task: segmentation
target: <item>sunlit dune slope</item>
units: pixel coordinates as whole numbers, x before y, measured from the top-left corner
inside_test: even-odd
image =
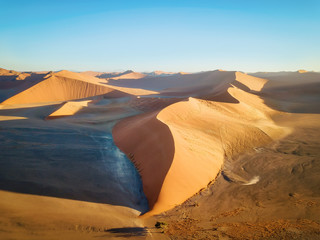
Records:
[[[261,90],[266,80],[248,76],[242,73],[232,72],[221,74],[224,78],[216,80],[208,78],[205,82],[210,83],[219,82],[212,90],[213,95],[210,95],[210,91],[204,91],[207,100],[192,98],[171,105],[158,112],[123,120],[113,129],[113,135],[117,146],[133,159],[141,174],[144,190],[149,202],[150,212],[145,215],[157,214],[173,207],[183,202],[204,187],[217,176],[225,158],[229,158],[243,151],[266,143],[284,134],[285,130],[275,125],[269,116],[275,113],[272,109],[268,108],[259,97],[249,92]],[[158,127],[154,127],[156,122]],[[206,86],[210,89],[211,85]]]
[[[71,116],[75,114],[83,108],[88,106],[89,102],[91,102],[91,100],[86,100],[84,101],[72,101],[64,103],[60,108],[49,115],[46,119],[53,119],[67,116]]]
[[[64,101],[76,99],[80,99],[104,94],[111,92],[115,90],[106,86],[105,84],[101,83],[101,80],[96,78],[77,73],[66,71],[61,71],[57,73],[51,73],[46,76],[42,81],[38,83],[10,98],[1,103],[4,104],[21,104],[36,103],[47,102]]]
[[[0,68],[0,76],[16,75],[21,74],[18,72],[13,70],[9,70],[2,68]]]
[[[141,223],[136,218],[139,212],[130,208],[105,204],[100,204],[82,201],[78,201],[66,199],[26,194],[7,192],[1,190],[0,207],[1,214],[0,219],[2,229],[7,229],[1,232],[1,239],[79,239],[86,239],[108,238],[106,230],[110,228],[131,227],[140,227]]]

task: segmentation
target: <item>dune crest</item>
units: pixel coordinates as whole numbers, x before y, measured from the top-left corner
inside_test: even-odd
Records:
[[[267,80],[265,79],[252,76],[250,76],[246,74],[240,72],[236,72],[235,74],[236,76],[236,80],[247,87],[251,90],[256,91],[261,91],[264,86],[267,82]]]
[[[7,75],[19,75],[20,73],[16,71],[12,70],[8,70],[3,68],[0,68],[0,76]]]
[[[214,72],[215,76],[219,73],[223,78],[217,81],[216,88],[211,90],[215,97],[205,100],[191,97],[186,101],[177,102],[165,108],[155,115],[148,115],[148,122],[142,124],[143,120],[139,116],[118,124],[113,131],[115,142],[119,148],[129,156],[134,156],[134,162],[138,169],[142,169],[141,174],[144,190],[149,202],[150,211],[145,216],[157,214],[172,208],[180,204],[203,188],[217,176],[223,164],[224,160],[242,152],[267,143],[285,134],[286,130],[274,124],[270,117],[275,111],[266,106],[261,98],[249,92],[260,91],[267,81],[241,73],[226,72]],[[161,158],[159,147],[165,145],[167,141],[157,141],[159,135],[163,134],[159,129],[153,128],[149,123],[158,120],[171,131],[167,135],[172,137],[174,153],[172,157]],[[152,174],[144,174],[147,172],[164,171],[162,165],[166,162],[165,166],[170,168],[165,170],[166,174],[159,176],[157,182]],[[204,80],[204,85],[212,82],[212,73]],[[137,141],[137,137],[143,140],[144,154],[138,153],[141,149],[142,142]],[[155,183],[159,184],[159,178],[161,183],[161,189],[152,187]],[[159,190],[159,192],[149,191],[150,188]],[[203,91],[203,93],[210,93],[210,91]],[[233,98],[237,101],[229,101]],[[153,139],[151,141],[145,139]]]
[[[169,171],[166,176],[157,201],[150,214],[156,214],[171,208],[178,204],[180,204],[203,188],[216,177],[220,170],[225,158],[229,158],[246,150],[269,142],[283,133],[281,129],[272,123],[272,122],[264,112],[263,106],[259,109],[249,103],[257,96],[253,96],[238,89],[230,88],[228,92],[234,97],[241,94],[240,99],[240,103],[236,104],[230,103],[221,103],[191,98],[186,102],[180,102],[172,105],[160,112],[157,117],[162,122],[168,126],[173,136],[175,148],[175,154]],[[249,100],[243,99],[244,95],[248,95]]]

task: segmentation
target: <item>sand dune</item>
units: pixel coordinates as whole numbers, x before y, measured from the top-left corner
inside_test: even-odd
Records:
[[[257,91],[261,91],[262,89],[268,81],[262,78],[261,78],[250,76],[246,74],[240,72],[236,72],[236,81],[240,83],[249,88],[249,90]]]
[[[13,70],[9,70],[2,68],[0,68],[0,76],[16,75],[20,74],[19,73],[19,72]]]
[[[306,113],[306,112],[313,113],[319,113],[320,111],[317,103],[320,101],[320,97],[319,93],[320,89],[320,73],[316,72],[308,72],[301,70],[295,72],[286,72],[264,73],[255,73],[251,75],[259,76],[263,77],[268,80],[263,89],[262,94],[267,104],[272,107],[279,110],[287,112]]]
[[[121,76],[113,77],[109,77],[112,79],[138,79],[143,78],[147,76],[146,74],[139,73],[131,71],[126,72],[128,73],[124,72],[126,73],[119,75]]]
[[[81,72],[81,74],[83,74],[94,77],[98,77],[103,74],[104,74],[104,72],[90,71],[84,71],[86,72]]]
[[[220,95],[225,95],[224,89],[227,88],[227,93],[239,102],[230,104],[226,98],[219,102],[193,98],[170,105],[158,113],[152,113],[146,116],[139,116],[124,121],[115,126],[113,133],[116,144],[129,156],[134,156],[134,161],[141,173],[145,193],[149,201],[149,206],[151,210],[147,215],[156,214],[169,209],[181,203],[204,187],[217,176],[225,158],[231,157],[253,147],[265,144],[283,135],[285,130],[275,125],[269,117],[274,111],[267,107],[260,98],[241,89],[260,91],[267,80],[251,77],[241,73],[223,73],[224,78],[215,81],[208,77],[203,79],[203,85],[215,82]],[[163,135],[164,131],[159,128],[154,128],[152,123],[157,121],[163,123],[162,128],[168,127],[170,131],[166,135],[165,140],[158,139],[159,134]],[[174,147],[174,155],[160,159],[163,149]],[[154,173],[154,169],[166,173],[160,176],[150,175],[150,171]],[[168,139],[173,142],[174,146],[168,146]],[[161,188],[157,185],[159,181],[162,182]],[[143,151],[140,145],[143,138]],[[239,82],[242,89],[236,87]],[[219,71],[214,74],[222,75]]]
[[[250,75],[255,76],[260,78],[264,78],[270,80],[266,86],[265,87],[266,90],[273,88],[289,86],[292,87],[297,85],[314,83],[319,82],[320,82],[320,73],[316,72],[309,72],[302,70],[298,70],[300,71],[292,72],[268,72],[264,73],[262,72],[254,73],[250,73]]]
[[[211,209],[205,215],[211,227],[211,217],[218,211],[229,216],[236,216],[241,210],[231,211],[233,200],[248,212],[244,219],[255,219],[251,209],[259,210],[262,216],[269,216],[254,199],[259,199],[271,209],[273,216],[287,203],[298,196],[292,193],[291,181],[298,185],[309,165],[316,166],[315,154],[319,140],[318,134],[310,143],[307,136],[318,132],[319,94],[320,84],[319,73],[301,71],[291,72],[246,74],[241,72],[220,70],[187,74],[156,71],[152,73],[120,72],[88,72],[78,73],[67,71],[35,73],[10,71],[0,68],[0,96],[3,101],[0,107],[0,120],[3,125],[2,133],[12,136],[13,140],[3,135],[4,140],[2,156],[14,156],[31,168],[12,169],[8,176],[18,177],[26,185],[6,179],[16,189],[30,189],[53,196],[61,191],[65,196],[88,195],[93,202],[98,198],[116,205],[130,200],[130,206],[146,206],[139,177],[129,159],[140,173],[144,193],[147,197],[150,211],[144,214],[145,218],[169,210],[191,198],[203,203],[203,209]],[[101,230],[100,220],[109,227],[142,226],[140,220],[136,219],[138,212],[124,207],[89,203],[60,199],[0,191],[2,197],[0,227],[6,226],[13,232],[19,229],[18,237],[32,234],[29,230],[40,226],[41,237],[47,234],[42,230],[54,232],[50,226],[67,235],[71,228],[72,238],[116,237]],[[297,130],[299,121],[305,121],[303,127],[294,143],[282,143],[283,151],[276,146],[264,148],[269,143],[287,136]],[[182,209],[177,217],[193,223],[192,217],[201,215],[201,211],[196,209],[197,203],[190,200],[193,204],[188,217]],[[311,194],[317,186],[317,176],[313,174],[303,187],[312,189],[306,193],[301,184],[301,193]],[[45,171],[53,175],[48,179],[53,182],[54,188],[42,188],[39,180]],[[308,202],[308,207],[299,207],[300,217],[309,216],[309,209],[318,209],[319,203]],[[76,223],[97,230],[97,235],[78,234]],[[45,169],[35,154],[43,149],[47,153]],[[64,178],[57,179],[53,168],[59,176],[59,169],[66,169],[65,155],[68,157],[69,171],[63,173]],[[84,184],[83,188],[71,187],[60,189],[67,178],[71,183]],[[295,119],[295,112],[314,113],[301,116],[292,124],[278,119]],[[279,208],[269,206],[269,193],[276,199],[279,194],[283,199],[274,200]],[[203,188],[208,190],[212,196],[202,200]],[[54,147],[45,143],[45,139],[56,140]],[[261,156],[269,156],[269,164],[259,160]],[[116,174],[117,178],[108,179],[111,172]],[[127,180],[129,171],[135,181]],[[19,224],[24,224],[29,232],[21,229]],[[120,197],[130,192],[132,198]],[[123,171],[124,163],[128,163],[127,172]],[[261,186],[272,190],[266,194]],[[209,185],[217,179],[218,186]],[[106,181],[102,185],[99,173]],[[42,211],[33,218],[39,207]],[[240,156],[249,156],[248,162]],[[281,171],[281,176],[276,175],[279,167]],[[13,216],[18,216],[20,221],[13,220]],[[23,159],[26,152],[32,155]],[[65,144],[61,143],[59,136],[65,140]],[[236,195],[233,190],[240,186]],[[82,173],[91,170],[91,175]],[[105,170],[111,171],[104,177]],[[56,121],[44,120],[62,118]],[[252,193],[250,189],[254,189],[258,194]],[[140,187],[132,192],[135,185]],[[107,191],[109,199],[104,198]],[[17,176],[16,171],[24,174]],[[78,149],[77,155],[72,149]],[[219,195],[214,195],[216,188]],[[209,191],[207,185],[214,189]],[[172,214],[176,209],[167,213]]]
[[[320,191],[319,187],[320,177],[318,173],[320,168],[319,156],[320,130],[320,118],[319,114],[286,114],[282,113],[275,118],[277,124],[292,128],[293,132],[284,138],[244,154],[229,160],[224,164],[223,173],[218,176],[214,183],[179,206],[163,214],[154,217],[149,220],[153,225],[157,221],[166,222],[169,228],[164,230],[169,237],[176,239],[188,239],[189,236],[193,236],[197,239],[218,239],[222,236],[227,236],[232,239],[318,239],[319,233]],[[255,176],[259,176],[259,181],[250,185],[244,185],[248,183],[252,183],[258,180]]]
[[[149,76],[167,76],[175,74],[178,74],[174,72],[157,71],[152,71],[154,72],[148,72],[144,73],[147,74]]]
[[[49,72],[39,73],[30,72],[26,73],[23,73],[1,69],[0,72],[0,102],[1,102],[17,94],[22,92],[27,89],[33,86],[43,80],[43,79],[48,73]]]
[[[86,75],[90,76],[95,77],[102,79],[110,79],[108,78],[115,79],[137,79],[142,78],[147,76],[147,74],[136,72],[135,72],[131,70],[126,70],[128,71],[120,72],[102,72],[88,71],[82,72],[80,73]]]
[[[170,90],[170,92],[179,92],[184,91],[185,93],[187,88],[191,88],[192,91],[196,88],[210,87],[210,89],[217,87],[220,83],[224,83],[227,81],[234,81],[234,72],[209,71],[209,72],[197,73],[193,74],[165,76],[165,77],[160,76],[156,77],[148,77],[140,79],[122,79],[114,80],[110,79],[107,85],[114,86],[130,88],[134,89],[135,88],[148,90],[153,91],[161,92],[165,92]]]
[[[16,95],[2,102],[2,104],[19,104],[34,103],[47,102],[64,101],[76,99],[80,99],[104,94],[109,93],[115,90],[106,86],[105,84],[101,83],[99,79],[81,74],[67,71],[61,71],[57,73],[51,73],[45,76],[44,80]]]
[[[126,227],[142,227],[142,223],[136,218],[138,212],[130,208],[105,204],[99,204],[82,201],[77,201],[65,199],[8,192],[4,191],[0,191],[0,208],[1,214],[0,219],[1,223],[1,239],[68,239],[96,239],[97,237],[114,239],[114,234],[109,233],[107,229]],[[5,226],[5,231],[2,227]]]
[[[203,96],[224,91],[229,87],[228,83],[232,83],[239,87],[245,87],[244,90],[249,90],[260,91],[267,81],[266,79],[257,78],[238,72],[230,72],[217,70],[215,71],[205,72],[190,74],[182,74],[163,76],[148,77],[140,79],[127,79],[109,80],[108,85],[116,88],[121,87],[126,88],[127,93],[131,89],[142,89],[154,92],[159,92],[163,95],[172,96],[199,96],[203,97]]]
[[[7,70],[2,68],[0,68],[0,87],[1,89],[1,84],[3,84],[3,82],[9,81],[13,82],[21,80],[25,80],[32,81],[38,80],[47,74],[49,73],[47,72],[19,72],[11,70]]]
[[[188,74],[190,73],[182,72],[172,72],[158,71],[155,71],[151,72],[145,72],[142,74],[146,74],[146,75],[151,77],[160,76],[164,77],[166,76],[177,75],[181,75]]]

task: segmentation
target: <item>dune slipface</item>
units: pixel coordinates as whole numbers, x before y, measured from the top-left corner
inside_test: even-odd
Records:
[[[113,130],[113,135],[115,143],[119,146],[121,150],[124,150],[126,154],[135,165],[142,177],[144,194],[145,193],[148,200],[149,206],[153,206],[157,202],[158,196],[161,190],[163,182],[172,162],[174,154],[174,144],[171,132],[167,125],[157,119],[157,112],[153,113],[145,114],[128,118],[120,122],[116,126]]]
[[[213,88],[211,94],[204,90],[207,99],[191,98],[171,105],[158,112],[153,113],[124,120],[115,126],[113,133],[116,145],[129,156],[134,156],[134,162],[141,174],[144,191],[149,201],[150,212],[145,215],[158,214],[180,204],[203,188],[216,177],[220,170],[225,158],[229,158],[243,151],[269,142],[273,139],[282,135],[286,131],[274,124],[270,117],[275,112],[267,107],[259,97],[249,92],[260,91],[267,80],[248,76],[242,73],[231,73],[234,77],[231,82],[230,72],[225,75],[225,81],[218,80],[218,90]],[[164,149],[170,147],[174,155],[163,155]],[[155,127],[153,123],[161,122],[161,127]],[[214,82],[214,80],[207,79],[206,83]],[[186,91],[191,92],[192,88],[188,87]]]

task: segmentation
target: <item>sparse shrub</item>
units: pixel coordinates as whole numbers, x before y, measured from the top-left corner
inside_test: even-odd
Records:
[[[167,227],[168,224],[165,222],[157,221],[155,225],[156,228],[163,228]]]

